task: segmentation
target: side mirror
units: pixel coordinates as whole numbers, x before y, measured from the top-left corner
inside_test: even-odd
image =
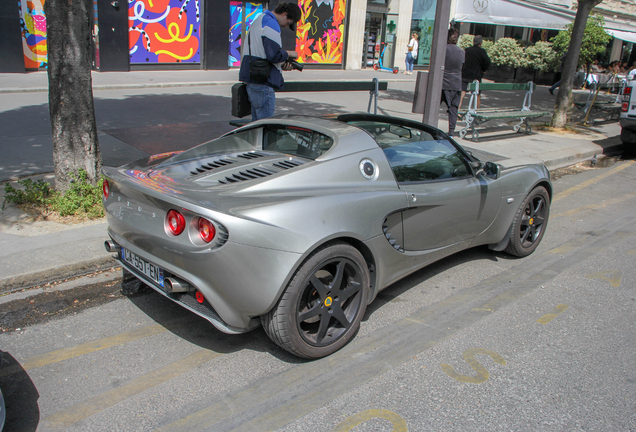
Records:
[[[500,165],[489,161],[484,164],[484,166],[483,170],[485,174],[493,179],[495,179],[499,178],[500,174]]]

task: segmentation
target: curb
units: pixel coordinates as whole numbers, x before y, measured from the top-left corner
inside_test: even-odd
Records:
[[[131,84],[93,84],[92,91],[99,90],[136,89],[153,88],[167,88],[190,87],[211,86],[234,85],[240,81],[236,80],[231,81],[196,82],[155,83]],[[46,87],[35,87],[21,88],[17,87],[0,89],[0,94],[5,93],[18,93],[41,92],[48,92],[50,88]],[[411,82],[411,80],[397,79],[382,79],[379,81],[392,82]],[[314,81],[344,81],[342,82],[353,81],[350,79],[318,79]],[[301,81],[303,80],[287,80],[287,82]]]
[[[102,257],[61,266],[37,272],[23,274],[6,278],[0,280],[0,295],[10,294],[12,292],[20,290],[27,289],[66,279],[78,277],[120,266],[110,255]]]

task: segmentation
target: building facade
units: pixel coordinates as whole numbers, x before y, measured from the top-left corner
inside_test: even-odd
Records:
[[[274,9],[281,0],[131,0],[127,1],[93,0],[92,28],[93,68],[99,71],[116,71],[164,69],[195,69],[218,70],[239,67],[242,44],[252,20],[266,9]],[[283,28],[283,44],[285,49],[295,49],[306,68],[357,69],[371,67],[382,58],[383,66],[404,68],[407,44],[413,31],[419,34],[419,45],[416,67],[425,68],[429,63],[437,0],[297,0],[303,14],[295,34]],[[570,0],[451,0],[451,19],[459,24],[461,33],[480,34],[488,38],[512,37],[529,42],[548,40],[575,18],[577,1]],[[7,0],[0,3],[0,72],[23,72],[46,68],[47,58],[45,0]],[[607,30],[614,38],[609,56],[612,60],[625,57],[636,41],[636,0],[606,0],[594,10],[604,15]]]

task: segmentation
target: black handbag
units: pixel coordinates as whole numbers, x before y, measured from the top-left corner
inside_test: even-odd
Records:
[[[268,81],[270,74],[272,64],[266,59],[258,58],[254,59],[251,55],[251,40],[250,42],[251,30],[248,34],[248,43],[250,59],[250,82],[260,84],[264,84]]]

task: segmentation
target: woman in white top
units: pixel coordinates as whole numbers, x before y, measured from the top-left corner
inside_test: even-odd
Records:
[[[418,49],[418,34],[414,31],[410,40],[407,46],[406,59],[406,70],[403,74],[412,75],[414,63],[417,57]]]

